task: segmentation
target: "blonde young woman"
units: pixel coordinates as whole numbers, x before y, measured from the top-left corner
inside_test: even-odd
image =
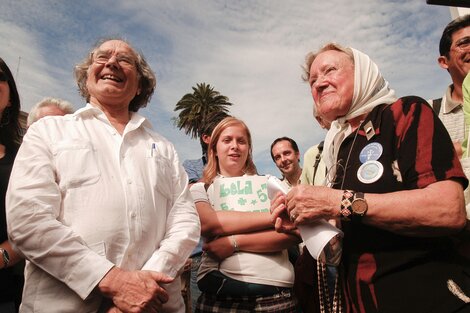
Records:
[[[191,189],[201,221],[202,235],[206,240],[203,248],[204,252],[198,276],[198,284],[203,294],[198,299],[196,312],[213,312],[216,307],[218,312],[279,312],[296,312],[296,302],[292,290],[294,276],[293,265],[289,262],[286,248],[300,241],[296,235],[276,233],[270,221],[270,212],[249,212],[223,211],[218,207],[214,207],[214,181],[227,177],[240,177],[246,175],[256,175],[256,169],[252,159],[252,142],[249,130],[243,121],[229,116],[221,121],[213,131],[208,153],[208,163],[204,172],[203,181],[193,185]]]

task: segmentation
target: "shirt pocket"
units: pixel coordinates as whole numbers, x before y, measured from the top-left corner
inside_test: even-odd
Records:
[[[53,145],[53,151],[57,172],[57,177],[59,185],[61,189],[75,188],[94,184],[98,182],[101,175],[97,163],[96,153],[91,142],[86,140],[76,139],[74,140],[61,141]]]
[[[173,197],[173,188],[174,190],[173,181],[173,174],[172,169],[170,165],[170,161],[166,158],[161,156],[151,158],[152,165],[154,169],[155,176],[154,187],[159,197],[163,197],[166,200],[171,200]]]
[[[89,248],[96,253],[101,256],[106,257],[106,245],[104,241],[100,241],[102,242],[97,242],[92,244],[88,244],[88,248]]]

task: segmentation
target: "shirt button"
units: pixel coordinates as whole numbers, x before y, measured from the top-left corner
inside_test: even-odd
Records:
[[[129,178],[127,181],[127,184],[131,185],[132,183],[132,182]]]
[[[131,212],[131,217],[134,218],[136,217],[136,213],[135,212]]]

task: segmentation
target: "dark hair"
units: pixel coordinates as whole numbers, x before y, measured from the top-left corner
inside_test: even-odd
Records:
[[[457,18],[450,22],[445,28],[442,34],[439,45],[439,52],[441,56],[449,57],[449,54],[452,43],[452,37],[454,33],[466,27],[470,26],[470,14],[468,14]]]
[[[5,107],[0,120],[0,143],[4,145],[7,150],[12,149],[17,149],[21,143],[23,131],[19,122],[20,104],[20,100],[17,88],[12,73],[2,58],[0,58],[0,73],[8,84],[9,88],[9,100],[10,106]]]
[[[226,113],[227,112],[219,111],[216,111],[209,113],[207,117],[207,122],[201,127],[200,132],[200,142],[203,154],[203,155],[207,154],[208,145],[203,141],[203,135],[210,136],[211,136],[212,133],[214,129],[218,124],[221,121],[225,118],[231,116]]]
[[[274,145],[281,141],[286,141],[290,142],[291,146],[295,152],[299,153],[299,149],[297,144],[293,139],[283,136],[285,137],[282,137],[275,139],[271,145],[271,149],[270,150],[271,156],[273,160],[274,161],[275,161],[274,158],[273,152],[272,152]]]
[[[156,76],[145,59],[142,53],[135,50],[128,41],[120,38],[106,38],[98,41],[87,56],[82,62],[75,66],[75,76],[80,94],[84,97],[86,101],[89,101],[90,97],[86,83],[88,77],[87,73],[88,69],[93,62],[93,53],[105,42],[113,40],[118,40],[127,43],[134,53],[136,58],[136,67],[141,93],[132,99],[129,105],[129,111],[136,112],[142,107],[146,106],[154,92],[156,84]]]

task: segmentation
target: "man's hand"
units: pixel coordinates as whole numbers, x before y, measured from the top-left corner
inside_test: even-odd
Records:
[[[167,293],[161,284],[170,283],[174,279],[161,273],[150,271],[125,271],[117,267],[113,267],[98,284],[98,288],[101,293],[112,300],[117,309],[123,312],[130,312],[134,313],[147,312],[157,312],[161,310],[163,304],[167,302],[169,298]]]

